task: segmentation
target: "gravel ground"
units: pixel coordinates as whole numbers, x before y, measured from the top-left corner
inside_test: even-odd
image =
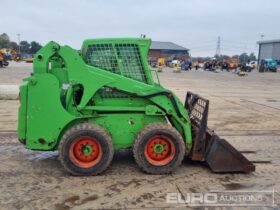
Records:
[[[159,74],[162,84],[173,91],[183,100],[188,89],[210,99],[209,127],[232,144],[239,150],[247,151],[246,156],[256,164],[256,172],[249,174],[213,174],[205,165],[184,160],[183,165],[171,175],[148,175],[139,170],[134,161],[130,151],[121,151],[115,155],[112,165],[104,174],[94,177],[77,177],[71,176],[64,171],[58,160],[58,154],[54,152],[27,151],[17,140],[16,135],[18,100],[0,100],[0,177],[1,181],[0,196],[1,209],[53,209],[57,210],[78,209],[122,208],[135,209],[185,209],[185,204],[166,203],[167,193],[180,193],[185,197],[191,193],[208,193],[212,191],[279,191],[280,187],[280,143],[280,74],[269,73],[261,74],[254,71],[244,78],[230,73],[223,72],[219,73],[203,72],[203,70],[178,73],[172,73],[171,69],[166,68],[163,73]],[[19,84],[22,78],[28,76],[32,69],[32,65],[23,63],[12,63],[9,67],[0,70],[0,85]],[[274,196],[275,208],[280,207],[280,194],[276,192]],[[236,207],[236,209],[244,208],[249,210],[249,207],[243,207]],[[269,209],[273,207],[261,207]]]

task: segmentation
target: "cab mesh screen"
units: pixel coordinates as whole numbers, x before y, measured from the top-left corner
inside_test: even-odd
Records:
[[[115,73],[120,74],[120,72],[117,60],[115,54],[114,49],[112,44],[95,44],[89,46],[86,54],[85,61],[87,64]]]
[[[142,62],[140,54],[138,45],[134,44],[115,44],[118,57],[120,59],[122,66],[122,75],[145,83],[147,82],[147,80]]]
[[[147,83],[147,77],[146,77],[138,45],[136,44],[94,44],[89,46],[85,58],[85,62],[90,65],[109,71],[113,73],[120,74],[126,77],[142,82]]]

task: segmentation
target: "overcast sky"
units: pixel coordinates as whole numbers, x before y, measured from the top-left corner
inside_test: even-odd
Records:
[[[280,38],[280,0],[75,0],[48,0],[44,1],[36,0],[19,0],[7,1],[1,0],[1,12],[2,20],[0,24],[2,32],[6,32],[10,36],[11,40],[17,41],[17,33],[21,33],[21,40],[25,40],[30,41],[34,40],[44,44],[51,40],[56,41],[61,44],[67,44],[75,48],[80,48],[84,39],[89,38],[112,37],[138,37],[142,34],[146,34],[148,37],[158,41],[171,41],[190,49],[192,56],[214,56],[217,42],[217,37],[221,35],[221,53],[231,55],[243,52],[253,52],[257,53],[257,46],[256,42],[260,39],[261,34],[265,35],[264,39],[275,39]]]

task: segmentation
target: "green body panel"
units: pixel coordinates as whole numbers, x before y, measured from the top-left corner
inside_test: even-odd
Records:
[[[18,136],[19,140],[25,140],[26,138],[26,131],[27,121],[26,123],[27,117],[27,103],[28,91],[27,86],[28,88],[28,82],[24,82],[20,87],[20,99],[21,103],[19,108],[18,117]]]
[[[33,75],[27,78],[20,88],[21,102],[19,114],[18,138],[26,141],[26,146],[31,149],[42,150],[55,150],[64,132],[76,123],[83,122],[90,122],[98,124],[105,128],[111,135],[116,149],[127,148],[132,146],[137,134],[145,125],[154,122],[164,122],[169,121],[181,134],[186,141],[187,150],[191,149],[192,139],[190,119],[182,103],[173,93],[153,81],[151,71],[148,67],[147,56],[151,41],[147,39],[97,39],[84,41],[81,55],[75,50],[67,46],[60,46],[54,42],[50,42],[34,56]],[[105,68],[95,65],[98,50],[103,53],[98,65],[105,65]],[[87,62],[88,57],[93,60],[93,64]],[[142,73],[136,76],[135,72]],[[100,47],[96,50],[95,46]],[[92,48],[92,54],[89,53]],[[131,64],[127,62],[131,60]]]
[[[125,114],[105,114],[100,116],[96,118],[92,118],[88,121],[97,124],[103,127],[107,130],[109,130],[112,135],[113,142],[114,148],[118,149],[131,147],[132,146],[136,136],[144,126],[150,123],[157,122],[164,122],[166,121],[164,117],[162,116],[147,116],[144,114],[134,114],[129,113]]]
[[[66,125],[70,122],[76,118],[64,109],[61,103],[60,99],[60,95],[59,82],[55,76],[51,74],[42,74],[34,76],[34,83],[29,82],[28,89],[28,102],[27,111],[28,115],[27,122],[26,144],[27,148],[33,149],[44,150],[48,150],[56,145],[57,138],[64,127]]]

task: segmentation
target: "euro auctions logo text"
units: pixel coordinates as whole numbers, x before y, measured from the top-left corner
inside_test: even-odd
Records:
[[[183,194],[179,193],[168,193],[166,196],[166,203],[171,204],[183,204],[187,206],[266,206],[275,207],[274,202],[274,190],[272,191],[252,191],[248,192],[238,191],[211,192],[207,193],[187,193]]]
[[[218,195],[215,193],[187,193],[186,196],[184,196],[180,193],[168,193],[166,197],[166,202],[176,204],[176,203],[185,204],[206,204],[204,203],[210,204],[214,204],[218,203]]]

